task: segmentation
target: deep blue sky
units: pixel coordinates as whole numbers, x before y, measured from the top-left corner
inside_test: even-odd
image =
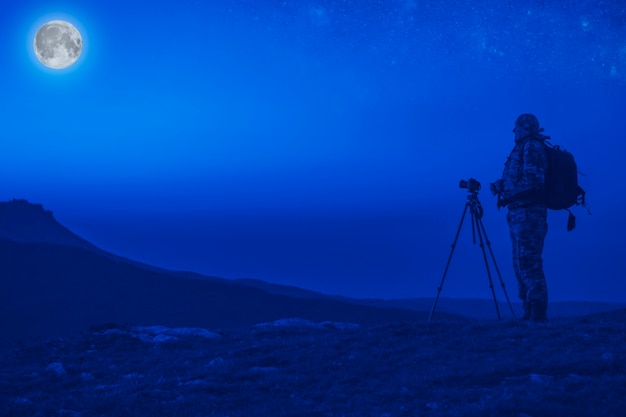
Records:
[[[512,126],[519,113],[534,112],[549,136],[575,154],[594,215],[577,208],[578,228],[567,234],[565,212],[550,212],[545,265],[551,299],[626,301],[626,207],[624,159],[626,143],[626,8],[621,1],[523,2],[481,1],[252,1],[24,1],[0,4],[0,75],[2,82],[0,149],[0,200],[23,198],[51,209],[62,224],[106,250],[152,264],[230,278],[250,277],[348,296],[393,298],[435,295],[465,202],[466,192],[458,187],[459,180],[474,177],[483,183],[484,222],[511,297],[516,295],[504,209],[498,212],[487,184],[500,176],[505,159],[513,145]],[[59,17],[74,23],[84,36],[85,50],[77,65],[62,71],[47,70],[34,57],[31,40],[40,23]],[[479,247],[473,245],[467,220],[442,295],[458,297],[491,297]]]

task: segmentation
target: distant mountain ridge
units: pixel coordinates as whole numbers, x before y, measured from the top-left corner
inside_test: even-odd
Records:
[[[41,204],[34,204],[22,199],[13,199],[12,201],[6,202],[0,202],[0,238],[21,242],[30,243],[47,243],[64,245],[82,248],[87,250],[99,252],[100,249],[78,236],[56,221],[51,211],[45,210]]]
[[[129,259],[103,250],[77,235],[57,221],[54,217],[52,211],[44,209],[43,205],[31,203],[23,199],[14,199],[8,202],[0,202],[0,237],[12,241],[26,243],[45,243],[80,248],[101,255],[119,262],[125,262],[140,268],[152,271],[172,273],[182,277],[211,280],[225,280],[220,278],[201,275],[191,272],[171,271]]]
[[[313,291],[291,286],[268,283],[260,280],[250,279],[236,279],[235,282],[262,289],[271,293],[306,299],[317,299],[321,297],[341,301],[381,308],[394,308],[405,309],[417,312],[419,320],[426,320],[430,315],[434,300],[435,291],[433,289],[433,297],[408,298],[400,299],[382,299],[368,298],[358,299],[337,295],[328,295]],[[478,319],[496,319],[497,315],[493,299],[448,298],[440,297],[434,316],[436,320],[443,313],[463,316]],[[588,302],[550,302],[549,311],[551,317],[571,317],[626,309],[626,303]],[[510,308],[506,302],[499,298],[498,306],[502,319],[513,319]],[[522,314],[521,302],[512,300],[512,305],[517,318]]]

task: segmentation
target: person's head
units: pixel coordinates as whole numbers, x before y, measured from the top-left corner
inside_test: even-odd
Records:
[[[538,120],[535,115],[531,114],[521,114],[517,119],[513,131],[515,135],[515,142],[519,141],[528,137],[538,136],[544,129],[540,128]]]

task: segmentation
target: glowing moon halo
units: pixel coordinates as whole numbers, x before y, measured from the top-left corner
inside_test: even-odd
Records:
[[[74,64],[78,59],[82,51],[82,38],[78,30],[71,23],[61,20],[53,20],[40,27],[35,36],[33,43],[35,53],[39,61],[44,65],[53,69],[64,69]]]

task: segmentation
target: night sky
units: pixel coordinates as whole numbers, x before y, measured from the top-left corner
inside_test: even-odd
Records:
[[[180,1],[112,0],[104,2],[25,0],[0,4],[0,201],[22,198],[51,210],[60,223],[105,250],[153,265],[229,278],[252,278],[353,297],[401,298],[435,296],[468,193],[459,188],[459,180],[473,177],[482,183],[483,221],[511,297],[516,295],[505,210],[498,211],[487,185],[500,176],[513,142],[512,126],[519,113],[534,113],[554,143],[574,152],[593,215],[576,207],[577,229],[566,232],[567,212],[550,212],[544,260],[551,300],[626,301],[626,170],[626,7],[622,1],[514,1],[322,0],[314,1],[252,0]],[[65,70],[50,70],[38,62],[32,49],[33,36],[41,24],[59,17],[73,23],[83,35],[84,51],[77,64]],[[479,246],[472,245],[470,224],[466,220],[442,293],[443,297],[491,297]]]

